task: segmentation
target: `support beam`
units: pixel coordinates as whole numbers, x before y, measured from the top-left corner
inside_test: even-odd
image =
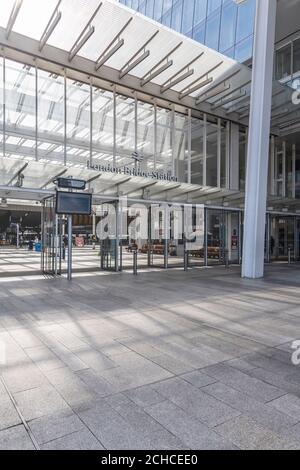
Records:
[[[8,39],[10,34],[12,30],[22,5],[23,0],[15,0],[15,2],[8,21],[6,29],[6,38]]]
[[[249,130],[246,187],[244,227],[244,235],[242,277],[251,278],[261,278],[264,274],[264,251],[268,172],[270,123],[271,113],[273,64],[277,2],[272,0],[257,1],[256,10],[253,62],[251,97]]]
[[[125,42],[124,39],[121,39],[120,36],[125,30],[133,20],[133,17],[130,17],[129,19],[109,44],[98,58],[95,65],[95,69],[96,71],[106,63],[110,57],[111,57],[123,46]]]
[[[87,24],[75,42],[71,49],[69,53],[69,61],[73,61],[71,60],[76,56],[79,51],[85,44],[88,41],[95,31],[95,27],[91,24],[98,13],[102,5],[102,1],[98,6],[89,20]]]
[[[150,51],[145,49],[158,34],[160,30],[157,30],[138,50],[126,63],[120,70],[120,75],[119,73],[120,80],[144,60],[150,55]]]
[[[58,9],[61,3],[61,0],[59,0],[48,23],[41,37],[39,44],[39,51],[41,52],[48,40],[51,35],[61,19],[62,15],[62,14]]]

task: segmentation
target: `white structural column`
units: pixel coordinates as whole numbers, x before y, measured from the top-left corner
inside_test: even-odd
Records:
[[[257,0],[253,60],[251,99],[247,161],[246,191],[245,208],[242,276],[248,278],[261,278],[264,274],[264,247],[267,189],[268,177],[269,142],[272,89],[274,46],[275,36],[276,11],[277,0]]]

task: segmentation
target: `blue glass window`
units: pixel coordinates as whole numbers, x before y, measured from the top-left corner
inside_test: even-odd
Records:
[[[163,0],[155,0],[154,9],[154,17],[153,15],[154,20],[161,20],[162,14]]]
[[[191,32],[193,26],[194,6],[195,0],[184,0],[183,10],[182,27],[182,33],[187,34]]]
[[[237,15],[237,6],[232,2],[224,6],[222,10],[221,26],[220,35],[220,43],[219,48],[221,52],[225,51],[233,46],[235,42],[236,21]]]
[[[255,13],[256,1],[254,0],[249,0],[238,7],[238,15],[237,24],[236,41],[237,43],[243,39],[253,34],[254,30],[255,17]]]
[[[207,0],[196,0],[195,4],[194,21],[194,26],[198,25],[201,22],[206,18],[207,8]]]
[[[146,7],[146,13],[145,13],[147,17],[153,18],[154,6],[154,0],[147,0]]]
[[[174,6],[172,10],[172,14],[171,27],[175,30],[179,32],[181,31],[182,13],[183,5],[183,1],[181,0],[179,0]]]
[[[205,44],[209,47],[213,49],[218,50],[219,42],[220,20],[220,11],[213,15],[207,19],[206,31],[205,40]]]
[[[221,0],[208,0],[207,11],[207,15],[208,15],[216,10],[221,7]]]

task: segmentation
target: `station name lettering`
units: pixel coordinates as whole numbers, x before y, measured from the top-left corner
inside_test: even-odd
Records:
[[[124,175],[150,178],[158,180],[162,180],[176,182],[178,181],[177,177],[174,177],[171,175],[157,171],[144,171],[137,168],[132,168],[125,166],[121,167],[117,167],[110,165],[92,164],[88,161],[87,166],[88,169],[97,171],[102,172],[106,172],[114,174],[124,174]]]

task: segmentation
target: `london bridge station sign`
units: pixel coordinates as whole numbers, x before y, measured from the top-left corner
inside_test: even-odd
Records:
[[[87,162],[87,169],[103,172],[115,174],[123,174],[129,176],[133,176],[165,181],[176,182],[178,181],[178,178],[173,176],[169,173],[166,173],[154,170],[148,171],[144,171],[138,168],[134,168],[127,166],[118,167],[108,164],[109,165],[97,164]]]

